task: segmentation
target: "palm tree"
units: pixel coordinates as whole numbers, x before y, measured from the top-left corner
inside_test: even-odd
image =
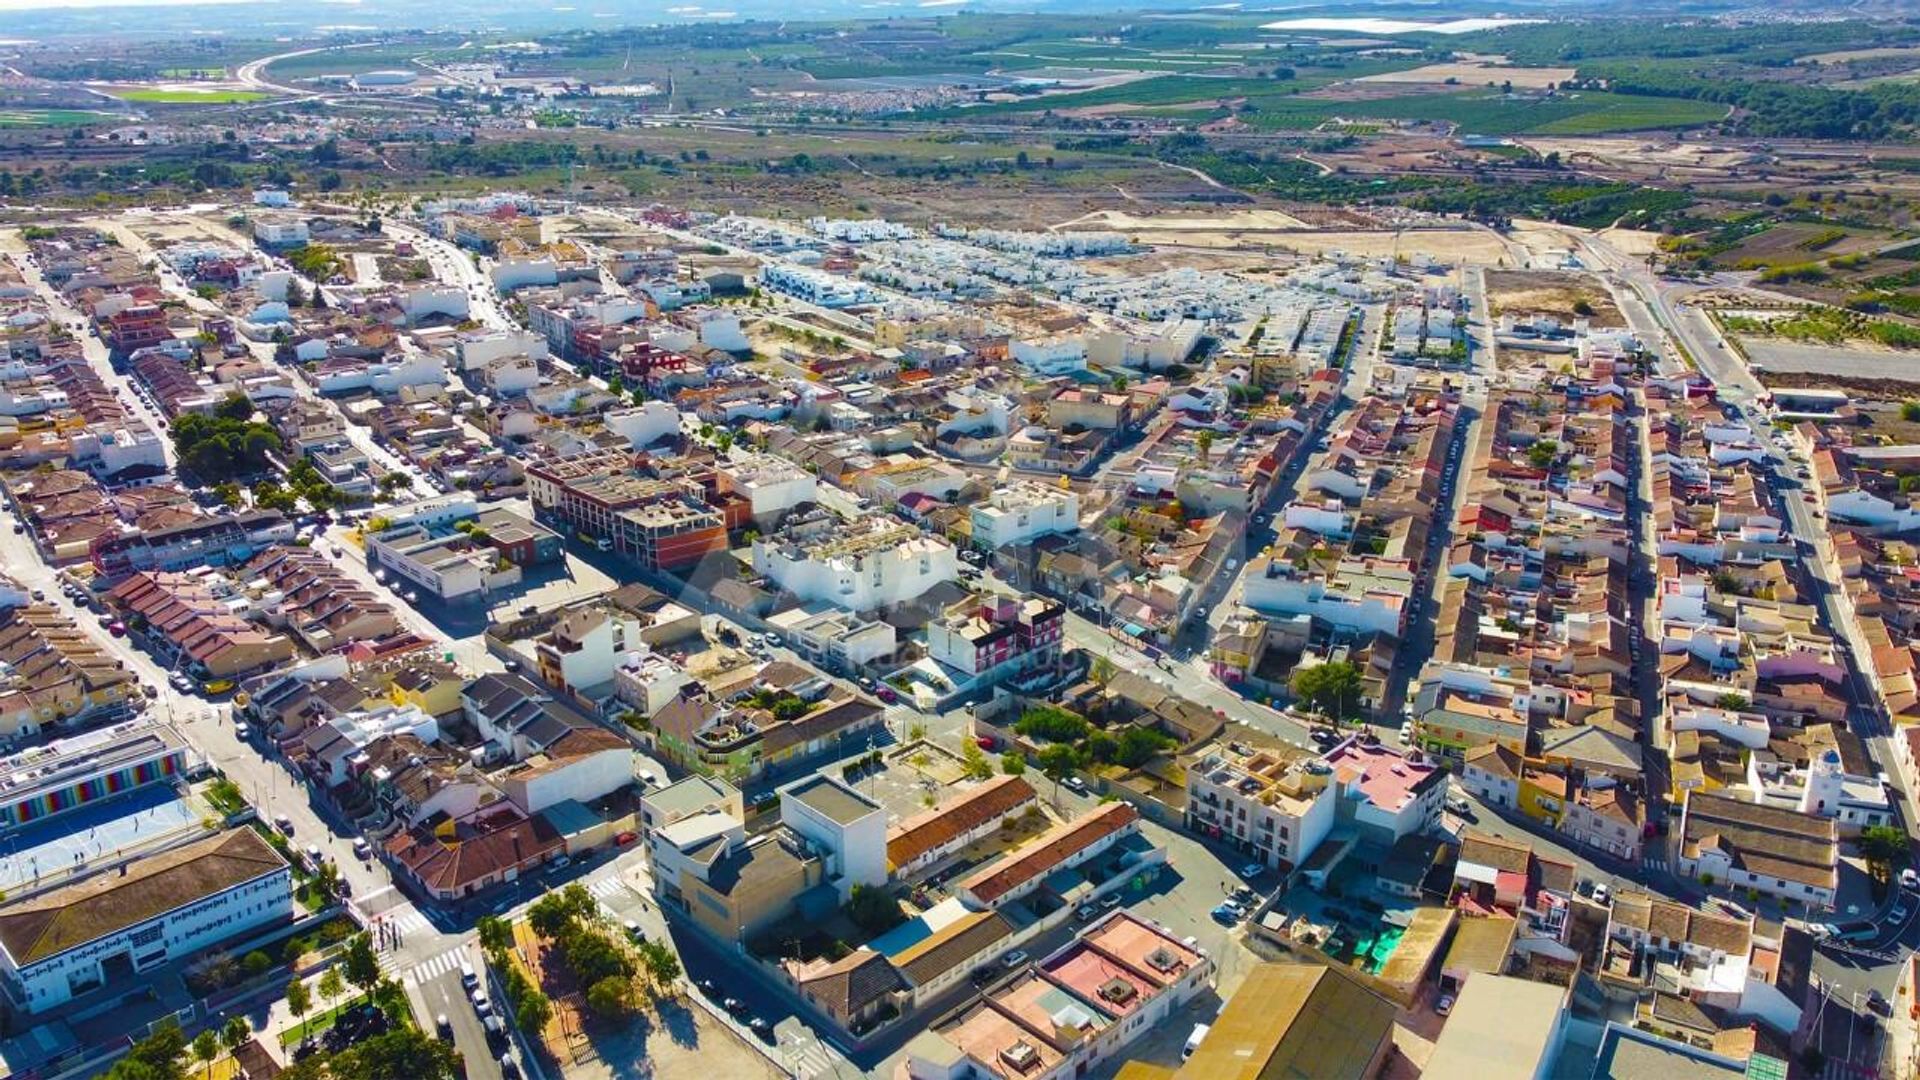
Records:
[[[234,1054],[252,1038],[252,1030],[248,1021],[243,1016],[235,1016],[228,1019],[221,1032],[221,1041],[230,1054]]]
[[[219,1036],[211,1029],[204,1029],[191,1042],[191,1048],[195,1057],[205,1064],[208,1080],[211,1080],[211,1067],[221,1048]]]

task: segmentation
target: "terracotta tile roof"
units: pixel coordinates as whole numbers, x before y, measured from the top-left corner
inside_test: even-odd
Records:
[[[1003,775],[960,793],[931,809],[904,821],[889,830],[887,848],[889,863],[895,867],[903,866],[988,822],[1000,819],[1036,797],[1034,790],[1023,778]]]
[[[1530,846],[1490,835],[1469,831],[1461,843],[1459,860],[1491,867],[1498,871],[1517,873],[1525,873],[1528,867],[1531,851]]]
[[[819,1003],[832,1014],[842,1018],[852,1016],[886,995],[908,989],[897,968],[885,957],[871,949],[863,948],[800,979],[799,986],[805,996]]]
[[[1044,834],[1006,860],[989,866],[964,880],[961,886],[983,903],[991,904],[1027,882],[1050,873],[1092,845],[1135,824],[1140,815],[1129,803],[1117,802],[1103,805]]]

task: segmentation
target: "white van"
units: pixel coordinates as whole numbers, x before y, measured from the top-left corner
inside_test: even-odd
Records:
[[[1185,1043],[1182,1054],[1183,1061],[1189,1059],[1201,1044],[1210,1030],[1210,1025],[1204,1024],[1196,1024]]]

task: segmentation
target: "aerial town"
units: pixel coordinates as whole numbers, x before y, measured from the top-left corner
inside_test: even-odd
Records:
[[[1920,1065],[1920,145],[1920,26],[1868,13],[1690,15],[1676,24],[1544,6],[1536,18],[1292,19],[1225,13],[816,15],[817,25],[674,8],[681,22],[627,29],[514,13],[464,41],[406,3],[371,27],[178,28],[195,6],[153,7],[141,29],[52,3],[34,32],[0,46],[0,1079],[575,1080],[868,1077],[878,1080],[1912,1080]]]

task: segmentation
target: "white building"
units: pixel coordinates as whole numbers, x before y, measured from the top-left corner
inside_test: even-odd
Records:
[[[856,520],[828,535],[804,538],[756,538],[752,551],[754,569],[803,601],[827,602],[852,611],[865,611],[915,600],[939,584],[958,578],[958,559],[953,545],[890,518],[874,516]]]
[[[641,449],[681,432],[681,414],[673,405],[662,401],[648,401],[638,406],[610,410],[601,416],[607,428],[627,439],[630,448]]]
[[[1303,865],[1332,829],[1336,819],[1337,794],[1330,766],[1316,760],[1291,765],[1276,756],[1259,751],[1245,756],[1216,750],[1186,772],[1187,807],[1185,824],[1189,830],[1233,844],[1268,867]]]
[[[892,656],[897,648],[897,631],[890,623],[823,605],[793,607],[770,616],[767,621],[794,651],[810,661],[838,671],[850,671]]]
[[[1074,532],[1080,528],[1078,494],[1069,488],[1051,487],[1029,482],[1021,482],[996,489],[988,499],[970,508],[972,538],[976,546],[993,549],[1031,541],[1041,536]]]
[[[549,356],[546,338],[530,331],[515,329],[511,330],[481,330],[464,333],[455,340],[455,353],[459,368],[463,372],[479,371],[498,360],[516,356],[529,356],[536,360],[544,360]]]
[[[720,463],[719,471],[723,481],[731,490],[749,499],[753,518],[763,524],[773,522],[785,513],[805,503],[817,501],[817,481],[814,475],[782,458],[763,454],[744,456],[736,454],[732,460]]]
[[[294,218],[264,217],[254,221],[253,234],[256,242],[267,247],[295,247],[305,245],[309,240],[309,230],[306,221]]]
[[[1014,361],[1039,374],[1046,375],[1061,374],[1086,368],[1088,359],[1086,342],[1080,334],[1061,334],[1041,338],[1017,339],[1011,342],[1009,352]]]
[[[110,983],[132,985],[140,976],[262,927],[289,920],[295,914],[289,865],[252,829],[240,828],[220,833],[30,897],[0,907],[0,986],[18,1011],[35,1015]]]
[[[836,888],[844,904],[855,885],[882,886],[888,881],[887,840],[887,811],[879,804],[829,776],[815,775],[779,788],[782,824],[817,844],[826,853],[827,882]]]
[[[620,659],[614,671],[615,695],[649,719],[679,697],[684,689],[695,681],[686,671],[661,654],[648,650],[632,650]]]
[[[514,804],[530,815],[564,802],[591,803],[633,782],[635,752],[630,742],[601,727],[579,727],[560,737],[543,751],[514,766],[499,778],[500,787]]]

